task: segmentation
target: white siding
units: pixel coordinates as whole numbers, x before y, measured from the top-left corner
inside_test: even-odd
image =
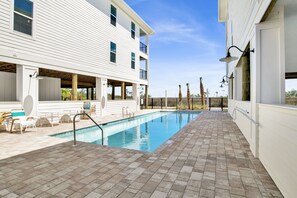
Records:
[[[122,100],[120,101],[108,101],[106,106],[107,110],[106,111],[108,115],[116,114],[120,114],[122,111],[123,107],[128,107],[129,111],[131,112],[135,112],[137,109],[137,102],[134,100]]]
[[[297,191],[296,187],[297,179],[297,154],[296,156],[297,144],[296,142],[297,138],[297,108],[282,107],[278,106],[267,105],[259,104],[259,120],[260,124],[259,143],[259,158],[285,197],[296,197]]]
[[[22,109],[22,104],[19,102],[0,102],[0,112],[9,112],[14,109]]]
[[[116,27],[110,24],[110,18],[109,14],[110,4],[110,0],[99,0],[95,1],[100,5],[102,12],[85,0],[74,0],[72,1],[36,1],[34,13],[34,37],[20,36],[20,33],[10,32],[11,26],[10,21],[12,1],[0,1],[1,12],[0,31],[0,60],[27,64],[41,67],[67,71],[84,74],[92,76],[103,76],[114,79],[136,82],[139,80],[139,62],[138,57],[136,60],[136,69],[132,70],[130,65],[131,51],[135,52],[139,58],[139,27],[137,24],[137,36],[135,40],[130,37],[130,27],[131,19],[123,12],[119,8],[117,18],[119,22]],[[110,64],[109,59],[110,41],[117,43],[117,64]]]
[[[1,72],[0,73],[0,101],[16,101],[16,75],[15,73]]]
[[[83,107],[83,102],[85,101],[54,101],[50,102],[39,102],[38,107],[38,112],[53,112],[62,114],[66,112],[68,112],[68,114],[71,110],[71,114],[76,113],[80,113]],[[91,105],[96,105],[96,115],[100,115],[100,111],[101,103],[97,101],[91,101]]]

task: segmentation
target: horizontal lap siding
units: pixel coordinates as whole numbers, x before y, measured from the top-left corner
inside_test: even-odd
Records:
[[[297,157],[296,153],[297,149],[297,122],[296,124],[297,116],[297,108],[288,109],[290,108],[285,109],[281,107],[264,105],[260,104],[259,107],[259,121],[260,125],[259,130],[259,157],[261,161],[279,188],[285,197],[295,197],[297,193],[296,187],[297,179]]]
[[[123,106],[124,108],[128,107],[129,111],[130,112],[135,112],[136,110],[136,105],[137,105],[136,101],[132,100],[130,101],[111,101],[107,102],[106,111],[108,114],[109,115],[114,114],[118,114],[122,113]]]
[[[22,109],[22,104],[19,102],[0,102],[0,112],[9,112],[15,109]]]
[[[119,24],[115,27],[111,26],[109,16],[90,4],[84,0],[74,0],[69,3],[69,1],[37,1],[35,7],[35,16],[34,18],[35,26],[33,30],[35,35],[34,39],[26,38],[10,32],[10,1],[0,1],[1,12],[0,31],[0,40],[1,44],[0,49],[12,51],[22,54],[28,54],[33,57],[28,61],[37,62],[44,61],[44,57],[54,61],[58,61],[58,65],[52,65],[59,68],[73,69],[83,71],[95,76],[105,75],[115,79],[120,78],[136,82],[139,78],[139,74],[138,70],[139,60],[136,61],[137,68],[133,71],[130,66],[131,51],[135,52],[138,57],[139,50],[139,40],[138,36],[134,41],[130,36],[130,25],[131,21],[127,15],[118,9]],[[117,65],[110,64],[109,59],[110,41],[117,43]],[[110,5],[110,0],[100,0],[105,7],[101,8],[105,11]],[[52,64],[45,61],[44,64]]]

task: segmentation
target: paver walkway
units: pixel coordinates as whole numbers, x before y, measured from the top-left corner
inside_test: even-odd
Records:
[[[141,198],[150,197],[160,198],[167,197],[282,197],[274,183],[259,161],[253,157],[248,144],[238,128],[232,121],[231,117],[221,112],[204,112],[197,119],[188,125],[153,153],[146,153],[123,149],[111,148],[104,146],[81,143],[76,147],[72,147],[72,143],[68,142],[6,159],[0,161],[0,197],[101,197],[137,197]]]

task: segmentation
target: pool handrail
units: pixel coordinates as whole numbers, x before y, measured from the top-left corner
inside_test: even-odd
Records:
[[[92,118],[91,117],[91,116],[84,111],[81,113],[79,113],[74,116],[73,120],[73,124],[74,140],[74,145],[72,146],[76,146],[76,130],[75,123],[76,123],[75,121],[77,116],[87,116],[97,127],[101,130],[102,140],[102,145],[104,145],[104,139],[103,141],[104,133],[102,127]]]

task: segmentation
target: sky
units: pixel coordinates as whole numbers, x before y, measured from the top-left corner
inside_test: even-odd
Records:
[[[220,82],[225,74],[226,70],[225,64],[218,61],[221,57],[225,56],[225,28],[224,23],[218,23],[218,9],[217,0],[206,1],[198,0],[125,0],[129,6],[137,12],[154,30],[156,34],[149,37],[150,51],[149,82],[149,94],[154,97],[164,97],[166,89],[169,97],[178,97],[178,85],[182,86],[183,96],[186,96],[186,83],[190,83],[190,90],[191,94],[197,94],[200,92],[199,79],[202,76],[205,92],[207,88],[211,96],[215,96],[217,91],[219,95],[227,95],[227,87],[220,88]]]
[[[125,0],[127,4],[139,14],[155,31],[155,35],[149,36],[150,52],[149,81],[149,94],[153,97],[164,97],[166,89],[169,97],[178,97],[178,85],[182,86],[183,96],[186,96],[186,83],[190,83],[190,92],[195,95],[200,92],[199,77],[203,77],[204,90],[208,89],[210,96],[222,95],[226,96],[228,91],[228,87],[220,88],[220,82],[226,73],[226,65],[218,60],[226,55],[225,40],[225,23],[218,23],[218,0],[212,0],[208,1],[202,0]],[[286,80],[286,91],[297,89],[297,79],[293,80]]]

